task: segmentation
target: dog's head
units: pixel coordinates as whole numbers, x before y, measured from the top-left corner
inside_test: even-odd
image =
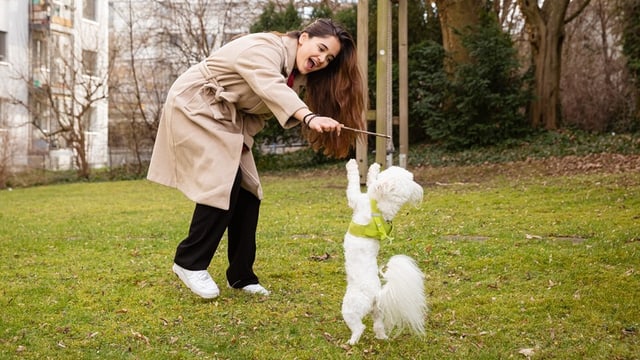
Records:
[[[385,220],[389,221],[393,218],[403,205],[407,203],[416,205],[423,199],[423,187],[414,181],[412,173],[401,167],[392,166],[379,173],[375,180],[368,186],[367,191],[369,198],[376,200],[378,207],[382,214]]]

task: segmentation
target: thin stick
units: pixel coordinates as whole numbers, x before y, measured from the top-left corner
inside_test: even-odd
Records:
[[[344,126],[343,125],[342,129],[348,130],[360,133],[382,137],[387,139],[391,139],[391,136],[389,135],[361,130]]]

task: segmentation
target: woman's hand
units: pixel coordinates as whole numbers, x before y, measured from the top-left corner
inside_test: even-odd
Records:
[[[327,117],[318,115],[307,121],[307,126],[311,129],[317,132],[323,133],[324,132],[332,132],[336,131],[338,135],[339,135],[343,125],[337,121],[329,117]]]
[[[335,132],[339,135],[341,130],[344,125],[332,118],[313,113],[306,109],[302,109],[294,114],[294,117],[301,121],[303,125],[309,127],[310,129],[320,133],[327,132]]]

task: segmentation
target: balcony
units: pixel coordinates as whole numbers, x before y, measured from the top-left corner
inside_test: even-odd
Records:
[[[53,2],[49,0],[32,0],[30,3],[30,28],[35,31],[48,31],[53,23],[63,27],[72,28],[73,26],[73,8],[71,0],[66,0]]]
[[[31,4],[30,9],[30,29],[38,31],[45,31],[49,29],[51,17],[51,6],[43,1],[34,0]]]

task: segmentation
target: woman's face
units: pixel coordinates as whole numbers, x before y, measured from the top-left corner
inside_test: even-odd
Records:
[[[307,74],[311,72],[320,70],[326,67],[339,54],[341,47],[339,40],[336,36],[317,37],[309,37],[309,33],[303,32],[298,39],[298,48],[296,56],[296,67],[301,74]]]

